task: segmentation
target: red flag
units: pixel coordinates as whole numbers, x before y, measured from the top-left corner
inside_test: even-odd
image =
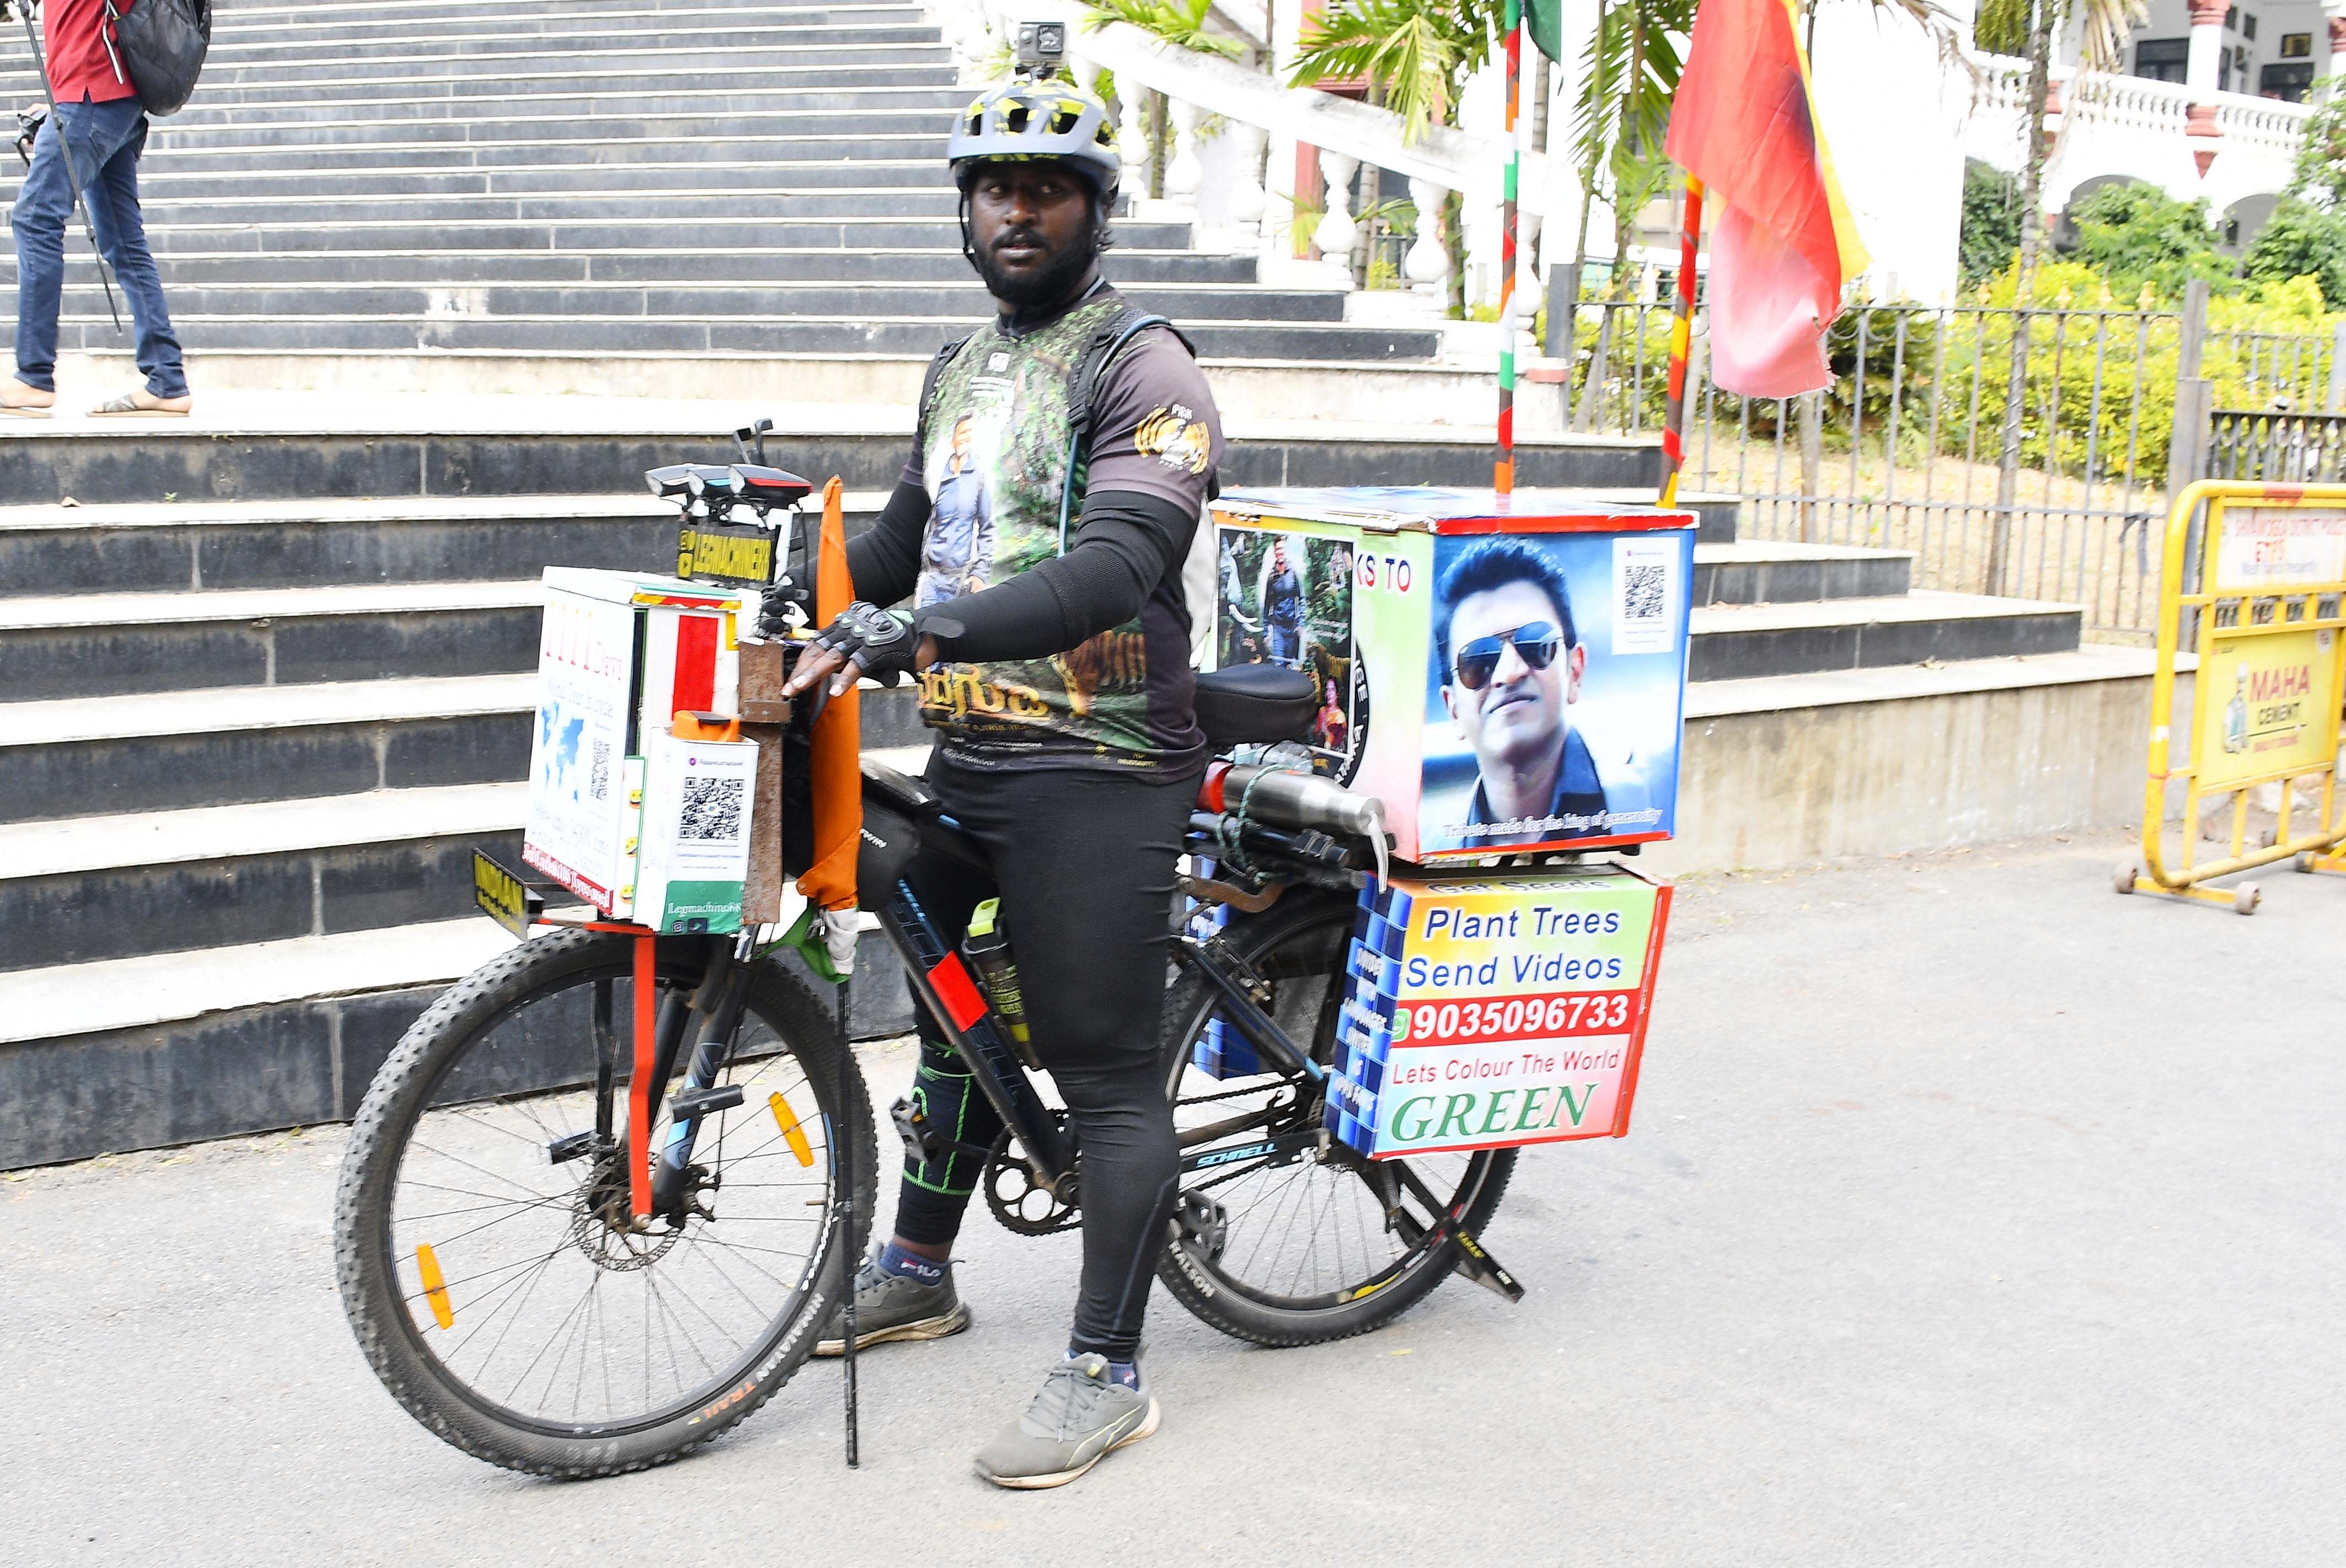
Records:
[[[811,739],[814,828],[811,865],[798,879],[798,890],[814,905],[825,911],[853,910],[857,902],[857,854],[862,825],[859,698],[853,687],[831,700],[813,724]],[[825,484],[816,577],[816,623],[826,626],[855,598],[846,556],[841,480],[834,476]]]
[[[1787,397],[1821,389],[1832,380],[1823,346],[1845,280],[1862,270],[1868,260],[1841,194],[1818,124],[1805,62],[1787,0],[1701,0],[1665,141],[1668,156],[1703,182],[1718,209],[1709,270],[1710,352],[1713,381],[1725,391],[1746,396]]]

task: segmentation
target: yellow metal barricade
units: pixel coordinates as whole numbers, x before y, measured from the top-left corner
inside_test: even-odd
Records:
[[[2243,914],[2253,912],[2260,894],[2253,882],[2221,891],[2199,886],[2209,880],[2293,857],[2299,871],[2346,871],[2346,805],[2338,788],[2341,694],[2346,681],[2346,485],[2279,485],[2204,481],[2188,485],[2172,509],[2166,535],[2142,843],[2145,867],[2121,867],[2116,891],[2160,892],[2231,905]],[[2198,666],[2188,736],[2182,738],[2183,766],[2172,766],[2177,669],[2187,618],[2192,625]],[[2230,853],[2218,861],[2195,863],[2204,802],[2230,796]],[[2248,842],[2251,792],[2265,785],[2279,787],[2278,827],[2254,849]],[[2164,821],[2168,784],[2184,783],[2180,854],[2168,856]],[[2197,562],[2188,561],[2192,518],[2204,504],[2206,519]]]

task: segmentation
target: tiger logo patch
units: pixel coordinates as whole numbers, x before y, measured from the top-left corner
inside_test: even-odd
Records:
[[[1195,418],[1193,410],[1178,403],[1158,408],[1141,421],[1135,433],[1135,446],[1143,454],[1156,457],[1165,467],[1203,475],[1210,461],[1210,435],[1204,423]]]

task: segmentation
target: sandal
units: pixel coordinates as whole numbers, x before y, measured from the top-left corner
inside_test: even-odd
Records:
[[[0,415],[36,419],[52,418],[54,412],[54,398],[51,404],[40,405],[6,401],[11,394],[7,389],[0,389]],[[15,387],[25,387],[23,382],[14,382]],[[24,388],[27,392],[36,389]]]
[[[92,416],[124,417],[180,418],[189,417],[192,403],[191,395],[173,400],[161,400],[141,389],[107,400],[89,411]]]

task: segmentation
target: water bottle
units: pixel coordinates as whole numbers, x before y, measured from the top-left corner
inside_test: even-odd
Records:
[[[1042,1069],[1031,1044],[1017,972],[1007,938],[999,924],[999,900],[989,899],[975,906],[962,945],[962,955],[979,978],[1016,1052],[1030,1068]]]

